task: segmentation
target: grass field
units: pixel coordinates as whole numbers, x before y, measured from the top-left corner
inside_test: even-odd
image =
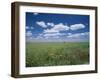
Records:
[[[41,66],[50,66],[65,65],[72,65],[85,64],[89,64],[89,43],[87,42],[39,42],[41,43],[37,42],[39,43],[35,42],[27,42],[26,45],[26,67],[30,67]]]

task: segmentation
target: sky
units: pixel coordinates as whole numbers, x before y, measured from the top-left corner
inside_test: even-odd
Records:
[[[26,26],[25,30],[26,28],[26,41],[28,42],[32,41],[33,42],[88,42],[89,40],[89,25],[90,27],[89,21],[90,23],[89,19],[89,15],[84,15],[68,14],[62,14],[46,13],[30,12],[26,12],[26,23],[25,28]]]

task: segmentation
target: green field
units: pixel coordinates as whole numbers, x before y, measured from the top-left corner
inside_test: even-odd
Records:
[[[26,45],[26,67],[44,66],[50,66],[65,65],[74,65],[85,64],[89,64],[89,43],[87,42],[27,42]]]

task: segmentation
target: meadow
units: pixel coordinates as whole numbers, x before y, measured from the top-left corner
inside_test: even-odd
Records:
[[[85,64],[89,64],[89,42],[26,42],[26,67],[30,67],[43,66],[51,66],[66,65],[76,65]]]

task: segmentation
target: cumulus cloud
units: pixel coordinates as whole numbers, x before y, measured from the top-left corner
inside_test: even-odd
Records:
[[[60,31],[70,30],[69,29],[69,27],[68,26],[63,24],[64,23],[60,23],[55,25],[53,25],[55,26],[50,29],[43,30],[45,31],[43,33],[45,34],[43,36],[46,38],[51,38],[49,37],[54,38],[59,38],[61,36],[67,35],[64,33],[60,33]],[[49,23],[46,25],[51,25]]]
[[[53,28],[44,30],[44,33],[53,33],[62,31],[69,30],[69,27],[68,26],[63,24],[64,23],[60,23],[55,25],[54,26]]]
[[[50,40],[51,39],[59,39],[61,37],[57,36],[46,36],[43,38],[48,39]]]
[[[71,34],[68,36],[66,37],[71,38],[78,38],[84,36],[89,36],[89,32],[85,32],[83,33],[79,33]]]
[[[28,29],[32,29],[33,31],[34,27],[30,26],[26,26],[27,31]]]
[[[85,25],[83,24],[73,24],[75,25],[71,25],[70,28],[72,30],[76,30],[85,28]]]
[[[76,38],[78,39],[81,38],[85,36],[89,36],[89,32],[79,33],[70,33],[70,32],[66,34],[65,32],[61,33],[61,31],[66,31],[70,30],[74,31],[72,30],[84,29],[85,27],[85,25],[83,24],[74,24],[69,26],[62,23],[55,24],[50,22],[46,23],[43,21],[37,21],[36,23],[40,26],[44,28],[46,28],[46,29],[43,30],[43,34],[42,32],[39,36],[36,37],[39,39],[51,39],[49,38],[54,39],[60,39],[62,37],[71,38],[75,39],[73,38],[77,39]],[[48,28],[46,27],[50,26],[52,27]]]
[[[62,23],[55,24],[53,23],[49,23],[51,22],[46,23],[43,21],[38,21],[35,23],[43,28],[47,28],[49,26],[53,27],[50,29],[45,30],[45,32],[56,32],[63,31],[67,30],[65,31],[69,30],[73,30],[84,29],[85,27],[85,25],[83,24],[75,24],[68,26],[69,25],[65,25]]]
[[[44,38],[47,39],[58,39],[61,34],[62,36],[62,34],[58,32],[56,33],[52,33],[44,34]]]
[[[57,32],[58,33],[47,33],[43,35],[45,39],[61,39],[61,36],[67,35],[65,33],[61,33]]]
[[[75,37],[74,38],[80,37],[80,34],[79,33],[75,33],[77,34],[73,34],[66,37],[71,38]]]
[[[42,33],[38,35],[39,40],[40,38],[43,39],[51,39],[49,38],[53,39],[57,39],[61,37],[62,36],[67,35],[64,33],[57,32],[53,33]]]
[[[57,36],[62,34],[58,32],[56,33],[54,33],[44,34],[44,36]]]
[[[29,29],[29,26],[26,26],[26,29]]]
[[[55,33],[59,32],[59,31],[52,29],[47,29],[43,31],[45,32],[43,33]]]
[[[30,27],[30,29],[34,29],[34,27]]]
[[[43,28],[47,28],[47,26],[45,22],[43,21],[38,21],[35,23]]]
[[[53,29],[56,30],[60,31],[69,30],[69,27],[68,26],[63,24],[64,23],[60,23],[56,25],[55,25]]]
[[[52,23],[48,22],[47,25],[48,26],[54,27],[54,23]]]
[[[87,35],[88,37],[89,33],[90,32],[83,32],[85,33],[81,33],[81,35]]]
[[[27,38],[28,37],[32,36],[32,32],[31,31],[27,31],[26,34]]]

